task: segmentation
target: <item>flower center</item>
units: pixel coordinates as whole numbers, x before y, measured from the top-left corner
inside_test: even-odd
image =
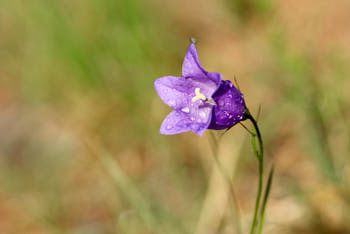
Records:
[[[200,88],[195,88],[195,95],[192,99],[192,102],[194,102],[198,100],[201,100],[206,101],[207,99],[207,97],[201,93],[200,92]]]

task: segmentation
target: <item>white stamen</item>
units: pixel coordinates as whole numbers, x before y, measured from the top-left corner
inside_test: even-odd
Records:
[[[197,95],[192,98],[192,102],[194,102],[198,100],[202,100],[205,101],[207,100],[206,96],[200,93],[200,88],[195,88],[195,94]]]

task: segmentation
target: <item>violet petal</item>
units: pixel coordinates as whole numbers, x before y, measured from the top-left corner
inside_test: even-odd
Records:
[[[195,134],[202,135],[207,128],[210,122],[211,114],[211,109],[207,108],[202,108],[199,112],[195,113],[189,113],[179,110],[173,110],[164,120],[160,128],[160,134],[171,135],[180,133],[192,130]]]
[[[173,109],[178,109],[188,105],[190,101],[191,97],[190,98],[189,94],[192,88],[192,82],[189,80],[187,80],[183,77],[167,76],[156,79],[154,82],[154,86],[158,95],[163,102],[170,107],[175,108]]]
[[[199,78],[204,78],[214,83],[215,86],[218,87],[220,83],[221,77],[222,76],[218,73],[214,72],[208,72],[204,70],[200,64],[195,46],[192,42],[189,46],[184,59],[182,67],[182,73],[184,77]]]
[[[243,96],[234,86],[231,82],[226,80],[227,81],[221,81],[221,84],[218,90],[214,93],[213,98],[217,105],[213,109],[213,113],[211,122],[208,128],[211,129],[219,130],[228,128],[236,124],[243,119],[243,115],[245,110],[245,106]]]

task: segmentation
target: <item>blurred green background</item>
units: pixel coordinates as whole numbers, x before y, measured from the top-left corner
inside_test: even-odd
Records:
[[[349,73],[350,57],[350,2],[346,0],[307,0],[303,1],[251,0],[186,1],[136,0],[2,0],[0,7],[0,234],[67,233],[72,234],[123,233],[132,234],[165,233],[227,234],[236,233],[227,185],[215,168],[207,132],[202,138],[192,133],[169,136],[158,135],[159,126],[170,109],[159,100],[153,88],[153,80],[164,75],[180,75],[182,61],[191,37],[196,37],[200,61],[206,70],[219,72],[231,82],[236,76],[250,110],[256,114],[261,105],[260,124],[266,147],[266,170],[274,163],[276,171],[274,183],[267,209],[264,233],[309,234],[350,233],[350,86]],[[220,143],[219,158],[232,176],[241,210],[243,233],[247,233],[251,222],[257,183],[257,163],[251,149],[249,135],[238,124],[225,135]]]

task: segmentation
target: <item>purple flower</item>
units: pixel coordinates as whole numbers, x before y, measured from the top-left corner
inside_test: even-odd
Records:
[[[214,129],[219,130],[228,128],[243,120],[245,106],[242,94],[235,88],[231,82],[227,80],[223,81],[220,74],[215,72],[208,72],[203,69],[199,62],[196,50],[195,45],[191,43],[185,56],[182,68],[182,76],[167,76],[159,78],[154,81],[154,86],[158,95],[163,102],[174,109],[164,120],[160,128],[160,133],[170,135],[188,131],[191,131],[201,136],[206,129]]]

